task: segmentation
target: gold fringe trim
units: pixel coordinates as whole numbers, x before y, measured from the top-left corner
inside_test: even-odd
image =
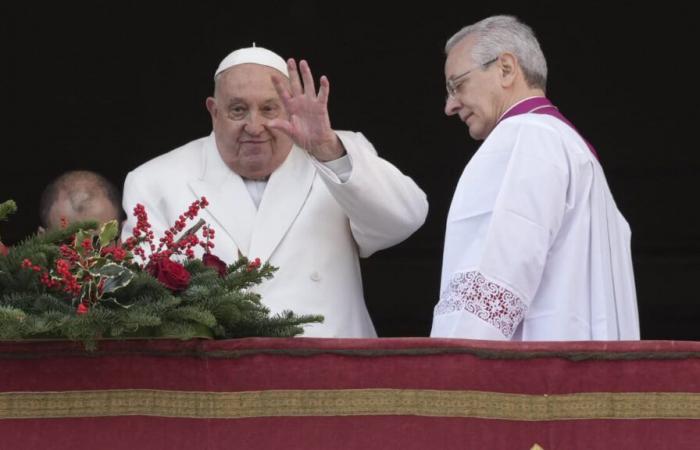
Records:
[[[582,393],[558,395],[531,395],[490,392],[405,389],[339,389],[335,390],[274,390],[243,392],[197,392],[154,390],[114,390],[0,393],[0,418],[9,419],[38,418],[53,418],[138,415],[164,417],[234,419],[247,418],[297,416],[349,416],[394,415],[476,418],[524,421],[578,420],[583,419],[700,419],[700,393]]]

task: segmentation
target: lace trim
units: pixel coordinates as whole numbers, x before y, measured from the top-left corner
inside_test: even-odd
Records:
[[[462,310],[469,312],[498,329],[507,339],[512,337],[518,325],[523,319],[528,306],[516,294],[494,282],[488,280],[478,271],[456,272],[450,281],[448,288],[441,296],[440,300],[435,308],[435,315],[441,315]]]

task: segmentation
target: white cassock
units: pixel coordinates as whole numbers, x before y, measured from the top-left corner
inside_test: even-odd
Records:
[[[287,309],[299,314],[322,314],[325,323],[308,325],[303,336],[324,337],[377,337],[364,302],[359,259],[404,240],[424,223],[428,207],[425,194],[412,180],[387,161],[379,157],[371,144],[362,134],[338,131],[338,135],[347,151],[352,170],[346,181],[342,181],[333,170],[309,156],[307,152],[295,146],[284,162],[270,177],[261,195],[255,192],[260,186],[248,185],[225,165],[218,152],[213,135],[196,140],[150,161],[130,172],[125,180],[123,207],[130,215],[122,234],[123,238],[130,236],[136,221],[131,212],[138,202],[145,206],[157,239],[195,199],[205,196],[211,205],[199,213],[216,231],[212,253],[229,263],[237,259],[238,251],[252,259],[257,257],[279,268],[272,279],[255,288],[273,314]]]
[[[630,228],[616,206],[599,163],[577,132],[558,118],[541,114],[523,114],[505,119],[497,125],[466,166],[455,192],[447,220],[439,303],[435,307],[431,336],[497,340],[637,340],[640,336],[630,245]]]

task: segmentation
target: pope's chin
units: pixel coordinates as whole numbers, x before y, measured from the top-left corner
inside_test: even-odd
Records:
[[[252,144],[246,144],[241,146],[239,150],[239,158],[245,165],[252,164],[261,164],[265,161],[269,160],[270,156],[272,152],[269,146],[264,145]]]
[[[265,157],[261,155],[257,155],[254,157],[247,157],[243,158],[240,164],[242,168],[244,168],[245,172],[244,177],[252,179],[259,179],[267,177],[269,175],[268,170],[269,162],[269,158]]]

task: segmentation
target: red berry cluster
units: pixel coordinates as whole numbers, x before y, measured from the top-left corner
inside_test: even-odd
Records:
[[[210,241],[214,236],[214,231],[209,227],[204,226],[203,236],[206,240],[202,243],[195,232],[189,233],[176,240],[176,236],[186,228],[187,220],[192,220],[198,215],[200,210],[209,205],[207,198],[203,197],[191,204],[186,212],[179,216],[174,225],[164,232],[164,236],[159,239],[157,248],[154,242],[154,234],[149,223],[147,214],[143,205],[137,204],[133,212],[137,219],[137,223],[132,232],[132,237],[128,238],[125,244],[127,249],[131,250],[145,261],[156,263],[163,258],[168,259],[175,254],[183,254],[191,259],[195,257],[193,247],[200,245],[208,252],[215,245]],[[145,243],[151,253],[147,259],[145,250],[141,243]]]
[[[260,258],[255,258],[255,260],[251,261],[246,268],[247,272],[251,272],[261,266],[261,262]]]
[[[105,277],[93,274],[95,266],[101,267],[105,259],[118,263],[129,262],[133,255],[138,255],[141,260],[140,267],[147,271],[167,287],[175,292],[185,290],[189,284],[190,275],[181,263],[169,259],[174,255],[183,255],[190,259],[195,257],[194,248],[199,245],[205,252],[203,263],[217,270],[220,276],[225,277],[227,273],[227,264],[211,253],[215,231],[202,220],[183,233],[187,226],[187,221],[195,219],[201,210],[209,205],[206,197],[194,201],[157,242],[145,208],[142,204],[137,204],[133,211],[137,223],[132,232],[132,236],[122,243],[108,245],[97,238],[81,233],[71,238],[71,242],[59,246],[60,255],[51,271],[33,263],[26,258],[21,267],[40,273],[40,282],[48,288],[62,291],[70,295],[74,301],[78,299],[77,314],[84,314],[99,301],[104,293]],[[257,258],[247,264],[246,271],[251,272],[261,267],[261,260]],[[201,239],[197,234],[201,227]]]
[[[41,272],[40,278],[40,282],[48,288],[61,290],[72,295],[79,295],[82,288],[77,278],[73,275],[71,271],[73,264],[70,260],[64,259],[60,259],[56,260],[56,272],[57,276],[52,277],[49,272],[40,266],[33,264],[29,259],[25,259],[22,263],[23,268],[32,270],[36,272]]]
[[[114,261],[119,262],[123,261],[127,255],[127,251],[123,248],[119,246],[114,245],[112,246],[103,247],[100,253],[103,257],[111,256]]]

